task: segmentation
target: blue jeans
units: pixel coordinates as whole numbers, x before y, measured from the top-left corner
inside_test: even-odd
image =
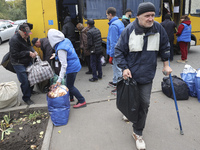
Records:
[[[92,70],[93,78],[95,79],[102,78],[102,70],[101,59],[100,55],[101,56],[100,54],[91,54],[90,57],[90,62]],[[98,74],[97,76],[97,72],[98,70]]]
[[[142,135],[143,130],[145,126],[148,110],[150,103],[150,98],[152,86],[152,83],[147,83],[149,84],[137,84],[139,92],[138,91],[139,96],[140,104],[138,111],[138,118],[137,122],[133,124],[133,131],[138,135]]]
[[[66,83],[69,90],[69,93],[71,97],[72,95],[76,97],[79,103],[81,103],[85,102],[85,98],[83,97],[79,91],[74,85],[75,80],[76,78],[77,72],[73,73],[70,73],[66,75]]]
[[[33,91],[33,87],[30,87],[29,81],[28,80],[28,76],[26,71],[26,67],[23,65],[13,65],[14,70],[15,69],[19,82],[20,80],[21,85],[20,85],[22,93],[23,93],[22,99],[26,102],[28,100],[30,100],[32,89]]]
[[[118,82],[118,78],[122,77],[122,71],[117,65],[117,63],[114,56],[113,58],[113,63],[112,67],[113,71],[113,83],[117,83]]]

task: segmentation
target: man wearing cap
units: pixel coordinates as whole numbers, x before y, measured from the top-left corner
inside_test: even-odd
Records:
[[[126,8],[125,15],[122,16],[122,21],[125,27],[130,23],[130,20],[132,13],[131,9],[128,8],[127,10]]]
[[[88,19],[86,23],[87,23],[87,26],[89,29],[87,33],[87,45],[88,49],[90,52],[91,53],[90,58],[90,62],[92,70],[92,73],[93,77],[88,81],[94,82],[99,80],[97,79],[102,79],[102,67],[100,57],[102,53],[102,43],[101,34],[100,30],[95,27],[94,24],[94,20],[92,19]],[[98,76],[97,74],[98,71]]]
[[[53,50],[53,49],[50,44],[48,39],[46,38],[40,38],[42,39],[38,38],[33,38],[32,41],[33,46],[36,46],[37,48],[41,48],[41,49],[43,53],[43,59],[44,61],[48,61],[50,65],[50,60],[51,62],[50,57],[52,56]]]
[[[28,76],[26,70],[26,69],[30,64],[31,66],[32,58],[35,58],[37,54],[33,48],[31,46],[29,35],[32,34],[30,30],[30,27],[32,30],[32,25],[28,23],[23,23],[25,24],[20,25],[19,30],[10,40],[9,43],[10,47],[9,52],[10,50],[10,57],[11,63],[16,72],[18,79],[19,80],[21,84],[21,88],[23,95],[22,97],[23,101],[29,105],[33,104],[34,102],[30,99],[33,88],[32,86],[31,88],[28,80]]]
[[[124,29],[124,24],[120,21],[116,15],[116,9],[114,7],[110,7],[106,10],[106,14],[109,21],[109,29],[107,39],[107,54],[110,56],[109,61],[110,64],[114,64],[112,65],[113,73],[113,81],[108,83],[110,84],[109,85],[115,88],[115,89],[110,92],[115,95],[116,95],[116,85],[118,81],[118,78],[122,77],[122,72],[120,68],[118,67],[114,58],[115,48],[115,46],[121,34],[121,33]]]
[[[143,130],[145,126],[146,119],[150,102],[150,98],[152,86],[152,81],[155,75],[157,63],[157,57],[158,53],[159,53],[163,62],[163,72],[167,77],[173,70],[169,67],[168,60],[170,56],[170,47],[167,34],[165,30],[158,22],[154,21],[155,11],[155,6],[150,2],[139,3],[137,14],[137,17],[135,21],[131,23],[124,29],[116,45],[115,50],[115,58],[119,67],[123,70],[123,79],[131,78],[137,82],[137,84],[139,99],[138,98],[139,103],[137,107],[133,106],[135,111],[134,110],[135,115],[134,118],[136,118],[133,125],[133,133],[132,135],[136,142],[136,146],[138,150],[146,149],[145,143],[142,136]]]

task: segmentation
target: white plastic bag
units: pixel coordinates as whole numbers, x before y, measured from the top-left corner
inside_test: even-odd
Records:
[[[197,91],[196,93],[195,83],[196,69],[195,69],[189,65],[186,64],[183,70],[183,73],[180,74],[182,79],[185,81],[188,86],[189,90],[189,95],[193,97],[197,97]]]
[[[185,74],[190,73],[196,73],[196,69],[195,69],[189,65],[187,64],[184,66],[183,73],[187,73]]]
[[[0,83],[0,109],[3,108],[8,107],[12,107],[16,105],[17,103],[18,105],[18,93],[19,95],[18,87],[16,83],[17,82],[12,81],[10,82]]]

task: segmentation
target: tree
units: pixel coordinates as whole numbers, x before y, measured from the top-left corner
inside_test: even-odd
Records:
[[[6,0],[0,0],[0,19],[7,19],[8,17],[8,4],[4,1]]]
[[[26,0],[22,0],[6,1],[5,3],[5,0],[0,0],[0,18],[5,19],[12,20],[16,20],[25,19],[27,18],[26,15]]]

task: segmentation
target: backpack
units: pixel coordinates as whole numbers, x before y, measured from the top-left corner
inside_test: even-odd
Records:
[[[188,91],[189,90],[187,84],[180,78],[174,75],[173,77],[172,75],[172,79],[177,100],[188,100],[189,96]],[[164,77],[163,80],[163,82],[161,82],[162,91],[166,96],[171,98],[174,99],[172,90],[171,86],[170,79],[169,77]]]

